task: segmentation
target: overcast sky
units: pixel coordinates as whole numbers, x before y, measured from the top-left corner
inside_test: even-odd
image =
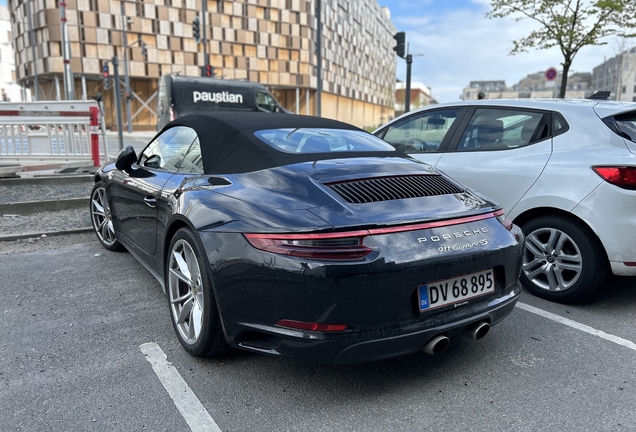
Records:
[[[425,54],[420,57],[414,57],[412,67],[412,81],[419,81],[430,87],[433,95],[440,102],[451,102],[460,100],[461,90],[474,80],[505,80],[507,85],[513,85],[530,73],[544,71],[550,67],[561,69],[562,56],[558,48],[547,50],[535,50],[513,56],[508,55],[513,47],[512,41],[527,35],[536,25],[530,20],[515,21],[510,18],[487,19],[484,14],[490,10],[490,0],[378,0],[379,5],[389,7],[392,21],[398,31],[405,31],[411,54]],[[613,57],[618,51],[618,40],[607,39],[608,45],[583,48],[574,59],[570,72],[590,72],[607,58]],[[406,62],[397,57],[397,76],[401,81],[406,81]],[[635,43],[631,39],[630,46]]]

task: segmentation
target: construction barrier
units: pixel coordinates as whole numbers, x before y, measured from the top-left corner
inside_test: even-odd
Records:
[[[100,106],[94,101],[46,101],[39,102],[0,103],[0,163],[16,163],[21,165],[34,164],[65,163],[85,162],[97,166],[108,160],[107,147],[100,129]]]

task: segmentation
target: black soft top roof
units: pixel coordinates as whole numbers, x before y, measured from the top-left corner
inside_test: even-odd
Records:
[[[342,152],[320,153],[286,153],[278,150],[262,141],[254,135],[255,131],[283,128],[322,128],[364,131],[352,125],[331,119],[308,116],[251,112],[219,112],[202,115],[196,114],[183,116],[167,124],[159,133],[176,126],[186,126],[194,129],[200,141],[205,174],[232,174],[249,172],[296,163],[337,158],[365,157],[394,157],[407,156],[401,152],[393,151]]]

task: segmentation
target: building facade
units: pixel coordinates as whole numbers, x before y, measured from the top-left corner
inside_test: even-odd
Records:
[[[477,100],[479,93],[484,93],[486,99],[506,99],[529,98],[554,98],[558,96],[560,87],[560,77],[561,71],[557,71],[557,78],[551,80],[547,80],[545,71],[538,72],[529,74],[517,83],[512,86],[507,86],[504,80],[486,81],[471,81],[468,87],[463,89],[462,100]],[[591,73],[583,73],[573,72],[568,78],[565,98],[584,98],[588,97],[593,93]]]
[[[412,82],[410,92],[410,110],[421,108],[425,106],[438,103],[432,95],[431,90],[429,87],[420,82]],[[397,82],[395,85],[395,115],[398,116],[404,113],[405,109],[406,87],[406,82]]]
[[[102,71],[105,66],[113,73],[112,58],[118,56],[120,77],[125,75],[123,58],[126,53],[131,90],[132,123],[137,129],[154,127],[158,78],[165,73],[201,77],[201,69],[205,64],[203,44],[197,44],[193,36],[193,22],[197,16],[206,24],[206,52],[218,78],[255,81],[266,85],[284,107],[300,114],[316,115],[316,91],[318,87],[316,41],[316,0],[206,0],[207,14],[202,17],[202,0],[66,0],[66,19],[71,56],[70,67],[74,76],[74,90],[76,99],[101,93],[105,101],[107,126],[112,126],[114,117],[113,90],[103,89]],[[381,8],[375,0],[322,0],[322,115],[362,126],[374,126],[393,114],[395,70],[395,55],[392,49],[395,29],[385,8]],[[55,0],[29,0],[36,43],[34,60],[30,43],[26,0],[8,0],[16,50],[18,81],[29,88],[33,87],[34,73],[38,74],[41,90],[40,99],[65,99],[60,89],[64,71],[63,38],[59,2]],[[146,44],[147,55],[143,54],[139,40]]]
[[[596,91],[611,91],[610,98],[614,100],[636,102],[636,46],[605,61],[601,64],[593,69],[593,86]]]
[[[15,62],[15,57],[12,45],[12,31],[9,10],[4,6],[0,6],[0,101],[11,101],[16,102],[22,100],[22,88],[17,82]]]

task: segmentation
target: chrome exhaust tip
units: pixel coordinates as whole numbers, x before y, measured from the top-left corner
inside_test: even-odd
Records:
[[[465,336],[475,340],[479,340],[486,336],[489,331],[490,327],[489,323],[485,322],[480,322],[470,327],[462,333]]]
[[[432,338],[421,350],[432,355],[438,354],[442,352],[449,346],[450,342],[449,338],[445,336],[439,335]]]

